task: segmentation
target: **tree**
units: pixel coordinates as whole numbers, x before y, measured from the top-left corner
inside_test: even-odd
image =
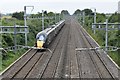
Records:
[[[79,9],[77,9],[74,13],[73,15],[80,15],[81,14],[81,10]]]
[[[111,17],[110,15],[109,22],[114,23],[119,21],[118,16],[120,15],[116,13],[114,15],[113,13]]]
[[[91,15],[93,13],[91,9],[83,9],[85,10],[81,10],[85,12],[85,15]]]
[[[97,23],[101,23],[105,22],[106,17],[105,14],[101,13],[103,14],[97,13],[97,17],[96,15],[97,19]]]
[[[12,17],[17,18],[19,20],[23,20],[24,18],[24,12],[16,12],[12,14]]]
[[[47,11],[44,11],[44,15],[47,15]]]
[[[49,12],[48,15],[49,16],[54,16],[54,13],[53,12]]]
[[[62,9],[61,14],[66,15],[70,15],[68,11],[67,10],[63,10]]]

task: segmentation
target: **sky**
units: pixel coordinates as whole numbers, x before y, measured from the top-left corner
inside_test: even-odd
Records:
[[[79,9],[82,10],[86,8],[88,8],[94,10],[95,7],[97,11],[97,12],[102,13],[113,13],[117,11],[118,9],[118,4],[119,0],[1,0],[0,3],[0,12],[3,13],[11,13],[16,12],[23,11],[25,5],[26,6],[34,6],[34,9],[31,13],[31,8],[27,8],[27,13],[30,14],[40,12],[42,12],[42,10],[47,10],[47,12],[53,11],[52,12],[60,13],[62,9],[63,10],[68,10],[70,14],[73,14],[75,10]]]

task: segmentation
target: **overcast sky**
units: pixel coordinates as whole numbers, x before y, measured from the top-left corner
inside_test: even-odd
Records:
[[[76,9],[78,9],[82,10],[86,8],[91,8],[93,10],[95,7],[97,10],[97,12],[104,13],[113,13],[117,11],[118,9],[118,1],[120,0],[1,0],[0,3],[0,12],[5,13],[12,13],[18,11],[23,11],[23,7],[25,6],[29,6],[30,5],[34,6],[34,8],[33,12],[31,12],[29,8],[27,11],[29,13],[33,13],[40,12],[43,10],[47,10],[48,12],[50,11],[57,12],[61,12],[62,9],[67,10],[71,13],[69,14],[73,14]]]

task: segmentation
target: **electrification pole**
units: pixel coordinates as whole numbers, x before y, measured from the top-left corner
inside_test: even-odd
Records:
[[[59,13],[59,20],[60,22],[60,17],[61,15]]]
[[[2,71],[2,51],[0,49],[0,68]],[[0,48],[2,48],[2,34],[0,34]],[[1,27],[2,25],[2,13],[0,13],[1,23]],[[0,77],[2,77],[1,75]]]
[[[26,27],[27,26],[27,19],[26,10],[26,6],[24,6],[24,26]],[[27,33],[25,33],[25,46],[27,46]],[[25,29],[25,32],[27,32],[26,28]]]
[[[96,25],[96,9],[94,7],[94,22]],[[94,31],[94,35],[96,33],[95,29]],[[96,27],[95,24],[94,27]]]
[[[83,26],[85,22],[85,12],[83,11],[82,15],[83,13]]]
[[[44,30],[44,10],[42,10],[42,30]]]
[[[57,22],[56,19],[56,11],[55,14],[55,24]]]
[[[32,7],[33,9],[31,11],[34,9],[34,6],[24,6],[24,26],[26,27],[27,25],[27,15],[26,11],[27,7]],[[26,31],[25,36],[25,44],[27,47],[27,30],[25,27],[25,33]]]
[[[14,51],[16,54],[16,33],[17,35],[16,28],[16,24],[15,22],[14,29]]]
[[[107,53],[108,43],[108,19],[106,19],[106,39],[105,37],[106,41],[105,43],[106,51]]]
[[[0,13],[1,25],[2,27],[2,13]]]

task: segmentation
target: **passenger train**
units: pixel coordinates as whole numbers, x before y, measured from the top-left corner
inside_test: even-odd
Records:
[[[63,20],[57,23],[55,24],[57,25],[53,25],[49,28],[46,28],[46,29],[40,32],[36,35],[36,46],[35,44],[36,49],[43,49],[47,48],[50,43],[51,43],[54,38],[59,32],[65,24],[65,20]]]

